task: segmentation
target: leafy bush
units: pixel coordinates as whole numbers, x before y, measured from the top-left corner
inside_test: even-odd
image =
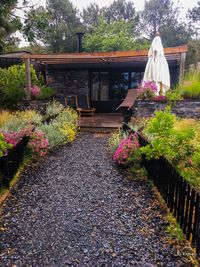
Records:
[[[4,112],[0,114],[0,126],[2,130],[6,132],[11,131],[18,132],[20,131],[26,127],[31,124],[39,124],[42,120],[42,116],[38,113],[35,111],[31,110],[28,110],[24,111],[19,111],[11,114],[11,113]]]
[[[7,143],[5,140],[4,136],[1,134],[0,135],[0,157],[3,156],[6,151],[7,150],[11,148],[12,146],[12,145]]]
[[[50,149],[51,148],[53,148],[59,145],[60,144],[65,143],[66,139],[64,134],[59,132],[58,129],[54,123],[50,123],[48,124],[44,124],[39,127],[38,130],[44,132],[46,135],[48,139]]]
[[[52,98],[55,94],[55,89],[51,88],[52,87],[48,87],[44,85],[42,87],[41,85],[41,90],[39,95],[38,98],[39,99],[44,100],[48,100]]]
[[[59,102],[54,100],[55,101],[50,102],[47,106],[46,110],[46,114],[49,116],[53,116],[58,114],[64,110],[64,106],[60,103]]]
[[[14,65],[10,67],[7,69],[1,69],[0,67],[0,97],[1,95],[0,101],[2,106],[7,106],[5,107],[14,106],[19,102],[22,101],[25,96],[26,96],[25,89],[26,84],[25,69],[25,65],[23,64],[21,65]],[[31,65],[30,69],[31,75],[31,80],[32,84],[36,84],[38,83],[38,79],[35,71],[32,65]]]
[[[118,147],[123,136],[122,132],[119,130],[114,132],[113,132],[110,137],[108,142],[110,150],[114,153],[117,148]]]
[[[182,99],[181,93],[179,88],[177,86],[176,88],[172,90],[168,90],[166,93],[166,97],[169,102],[172,102],[177,101]]]
[[[165,111],[161,111],[157,112],[155,118],[150,119],[146,127],[143,132],[150,141],[150,145],[145,146],[140,148],[141,153],[145,154],[147,159],[156,158],[163,156],[167,158],[174,166],[183,177],[191,184],[198,187],[200,186],[200,123],[191,119],[177,119],[174,115],[170,113],[170,109],[167,107]]]
[[[58,116],[47,125],[42,125],[38,128],[42,131],[45,132],[48,138],[49,142],[49,146],[52,148],[62,143],[71,142],[74,140],[77,133],[78,127],[78,116],[76,112],[72,109],[67,109],[60,112]]]

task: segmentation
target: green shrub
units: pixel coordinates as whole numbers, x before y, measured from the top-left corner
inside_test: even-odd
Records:
[[[124,136],[125,138],[125,134],[122,133],[122,131],[118,130],[114,132],[113,132],[110,137],[108,141],[108,144],[111,151],[112,152],[114,153],[119,145],[121,141],[123,138]]]
[[[170,102],[172,102],[177,101],[182,99],[181,93],[179,87],[176,87],[176,88],[172,90],[168,90],[166,93],[167,100]]]
[[[53,101],[49,103],[48,104],[46,110],[46,114],[49,116],[53,116],[58,114],[64,110],[64,106],[60,103],[59,102],[54,100],[55,101]]]
[[[76,112],[74,110],[70,109],[66,109],[66,110],[61,111],[56,118],[51,121],[48,125],[46,124],[40,126],[39,129],[47,135],[49,142],[50,149],[51,148],[58,146],[57,145],[68,142],[72,142],[75,138],[78,130],[78,116]]]
[[[38,99],[44,100],[48,100],[52,98],[55,94],[55,89],[51,88],[52,87],[48,87],[44,85],[40,87],[41,91],[38,97]]]
[[[26,95],[25,90],[26,83],[25,70],[25,65],[23,64],[21,65],[14,65],[10,67],[7,69],[1,69],[0,67],[0,96],[1,96],[0,100],[0,104],[5,107],[9,107],[14,106],[25,98]],[[35,71],[32,65],[31,65],[30,69],[31,75],[31,80],[32,84],[36,84],[38,83],[38,79]]]
[[[66,140],[66,138],[64,134],[60,133],[56,124],[54,123],[51,123],[47,124],[43,124],[37,129],[45,133],[48,139],[49,143],[49,147],[52,148],[56,147],[56,146],[65,142]]]
[[[12,147],[12,145],[11,145],[6,142],[5,143],[4,137],[1,133],[0,136],[0,157],[3,156],[6,150]]]
[[[170,109],[166,107],[166,110],[157,112],[154,118],[150,119],[145,130],[143,132],[149,140],[150,144],[144,147],[140,148],[141,153],[145,155],[147,159],[158,158],[162,156],[166,157],[173,165],[182,176],[192,185],[198,187],[200,186],[200,147],[199,143],[200,137],[200,127],[198,123],[193,120],[177,119],[174,115],[170,113]]]

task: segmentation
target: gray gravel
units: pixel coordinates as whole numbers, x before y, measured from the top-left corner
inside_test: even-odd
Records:
[[[143,267],[148,266],[179,266],[181,259],[176,253],[176,248],[166,242],[166,235],[164,231],[166,224],[162,218],[162,210],[152,193],[150,185],[145,181],[137,181],[130,182],[126,180],[126,174],[118,169],[112,161],[111,155],[107,151],[107,135],[101,136],[93,134],[83,134],[71,145],[67,145],[57,150],[42,162],[39,167],[26,170],[21,177],[21,181],[1,208],[0,237],[0,266],[102,266],[139,266]]]

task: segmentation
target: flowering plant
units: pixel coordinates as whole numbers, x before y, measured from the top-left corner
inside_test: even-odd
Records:
[[[39,95],[41,90],[39,89],[41,88],[35,85],[31,88],[31,95],[33,98],[37,98]]]
[[[49,143],[45,133],[37,131],[33,131],[30,137],[31,138],[29,142],[28,146],[34,156],[35,157],[39,156],[43,156],[46,155],[49,147]]]
[[[32,132],[32,126],[28,127],[30,128],[25,128],[18,132],[11,131],[9,132],[2,132],[2,133],[4,137],[6,142],[11,145],[16,146],[19,141],[25,136],[31,136]]]
[[[156,96],[157,92],[158,92],[158,88],[156,84],[152,81],[147,81],[142,83],[142,87],[139,89],[140,93],[141,93],[140,98],[145,99],[154,98],[152,97]]]
[[[139,145],[138,138],[137,134],[131,134],[130,136],[122,140],[116,150],[114,154],[113,158],[117,163],[118,164],[124,166],[128,166],[129,164],[137,159],[138,159],[138,151]]]

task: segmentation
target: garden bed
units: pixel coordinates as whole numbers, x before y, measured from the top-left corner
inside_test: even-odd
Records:
[[[136,100],[133,109],[133,115],[136,117],[151,117],[153,116],[155,111],[160,110],[164,110],[166,106],[170,104],[171,106],[172,113],[176,114],[178,117],[195,118],[199,118],[200,116],[200,100],[180,100],[173,102],[169,103],[168,101],[164,101],[144,100]]]
[[[148,177],[154,181],[154,183],[168,206],[168,207],[173,214],[180,226],[182,230],[186,236],[187,240],[191,241],[192,245],[196,246],[197,250],[197,255],[200,255],[200,198],[199,191],[192,188],[171,164],[168,160],[163,157],[148,159],[142,154],[142,160],[141,164],[145,167],[148,173]],[[144,137],[137,133],[140,147],[143,147],[150,144]],[[122,129],[130,134],[136,134],[128,125],[124,124]]]

